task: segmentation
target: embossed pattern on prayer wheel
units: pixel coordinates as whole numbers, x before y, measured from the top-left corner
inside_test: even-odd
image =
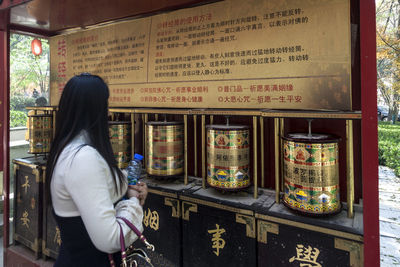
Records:
[[[283,203],[290,208],[304,213],[317,215],[334,213],[339,211],[341,207],[339,191],[339,160],[338,143],[340,139],[334,136],[325,134],[316,134],[308,135],[304,133],[295,133],[282,137],[284,146],[284,196]]]
[[[163,122],[153,121],[147,123],[147,159],[146,170],[149,175],[160,176],[174,176],[183,174],[184,168],[184,157],[183,148],[184,130],[182,122]]]
[[[50,115],[28,115],[29,125],[29,149],[28,153],[35,154],[46,153],[50,152],[50,146],[53,136],[53,117]]]
[[[212,187],[225,190],[232,190],[244,188],[250,186],[250,170],[249,166],[250,156],[250,144],[249,140],[250,136],[249,128],[247,126],[211,125],[207,125],[207,182]]]
[[[125,168],[128,166],[129,162],[132,158],[131,149],[131,121],[109,121],[109,130],[110,140],[113,151],[114,156],[117,162],[117,166],[120,168]]]

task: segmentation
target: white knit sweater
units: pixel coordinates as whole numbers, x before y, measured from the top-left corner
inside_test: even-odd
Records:
[[[80,134],[62,151],[53,172],[51,183],[51,194],[54,210],[57,215],[63,217],[68,217],[81,216],[87,231],[95,247],[101,251],[108,253],[113,253],[120,250],[120,229],[117,222],[116,216],[124,217],[130,221],[141,231],[143,231],[142,221],[143,217],[143,211],[137,198],[133,198],[121,201],[114,207],[114,203],[122,197],[127,192],[127,182],[122,185],[122,193],[116,192],[112,175],[106,162],[102,156],[93,147],[85,146],[78,150],[81,145],[87,143],[87,139],[84,134]],[[127,227],[123,221],[119,220],[123,228],[126,246],[128,246],[137,239],[137,236]],[[121,186],[117,181],[118,188]]]

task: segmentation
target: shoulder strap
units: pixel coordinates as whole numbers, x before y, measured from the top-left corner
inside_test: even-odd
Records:
[[[122,228],[121,224],[117,221],[118,224],[120,229],[120,235],[121,253],[121,258],[123,263],[125,263],[124,267],[125,265],[126,267],[126,257],[125,246],[125,242]],[[116,267],[115,261],[114,260],[111,254],[108,254],[108,256],[110,263],[111,267]]]
[[[142,233],[127,219],[123,217],[117,217],[117,219],[121,219],[139,238],[146,246],[146,248],[153,251],[155,250],[154,245],[150,244]]]

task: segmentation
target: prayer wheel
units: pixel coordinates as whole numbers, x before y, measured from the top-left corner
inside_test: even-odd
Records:
[[[284,196],[283,203],[290,208],[308,214],[318,215],[331,214],[340,211],[341,205],[339,191],[339,159],[338,146],[339,138],[331,135],[320,134],[293,133],[283,137],[284,169]]]
[[[50,146],[53,136],[53,119],[52,115],[43,114],[43,115],[28,115],[29,127],[29,149],[28,153],[35,154],[47,153],[50,152]]]
[[[227,190],[237,190],[250,186],[250,168],[250,144],[249,140],[250,134],[248,126],[220,125],[207,125],[207,181],[210,186],[218,189]]]
[[[114,156],[117,162],[117,166],[120,168],[126,168],[132,158],[131,149],[131,121],[109,121],[109,129],[110,141],[113,151]]]
[[[184,168],[184,153],[183,149],[184,129],[182,122],[152,121],[147,123],[147,152],[146,169],[148,174],[154,176],[177,176],[183,174]]]

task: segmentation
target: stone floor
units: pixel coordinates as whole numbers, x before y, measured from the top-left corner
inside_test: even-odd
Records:
[[[380,224],[380,245],[381,267],[385,267],[400,266],[400,178],[396,177],[391,169],[380,166],[379,171],[379,186],[380,214],[379,218]]]

